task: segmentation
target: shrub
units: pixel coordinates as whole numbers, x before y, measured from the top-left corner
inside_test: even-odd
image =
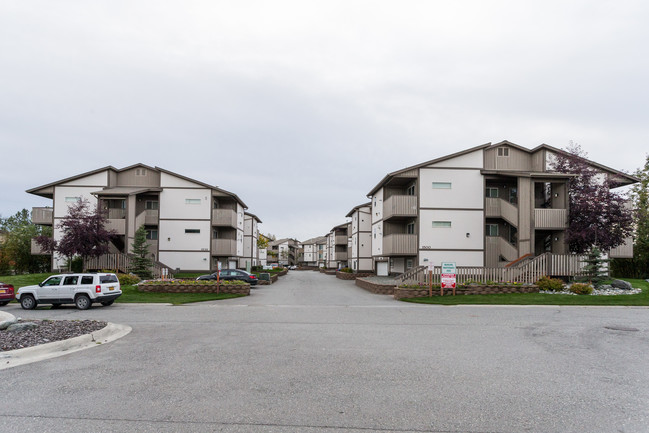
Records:
[[[352,269],[348,267],[345,267],[341,269],[340,268],[340,272],[348,273],[352,273],[353,271]]]
[[[118,274],[118,279],[120,283],[120,285],[134,285],[140,282],[140,278],[138,276],[131,274]]]
[[[588,284],[579,283],[575,283],[571,285],[569,290],[573,293],[580,295],[590,295],[593,291],[593,287]]]
[[[547,276],[543,276],[535,283],[538,285],[540,290],[547,291],[561,291],[564,287],[564,282],[560,279],[551,278]]]

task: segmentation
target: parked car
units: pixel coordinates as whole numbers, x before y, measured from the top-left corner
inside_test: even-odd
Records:
[[[0,282],[0,306],[2,306],[6,305],[15,298],[14,289],[13,285]]]
[[[78,309],[84,310],[90,308],[93,303],[100,303],[105,306],[111,305],[122,293],[119,281],[116,275],[111,273],[77,273],[69,274],[53,275],[37,285],[28,286],[19,288],[16,294],[16,299],[20,301],[22,309],[34,309],[39,304],[51,304],[54,309],[63,304],[75,304]]]
[[[255,285],[259,282],[256,276],[246,271],[233,269],[226,269],[221,271],[220,272],[220,279],[225,281],[230,280],[238,280],[243,281],[251,285]],[[217,280],[217,272],[212,274],[199,276],[196,280]]]

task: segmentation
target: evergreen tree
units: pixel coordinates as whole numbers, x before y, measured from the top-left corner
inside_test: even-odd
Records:
[[[587,255],[586,259],[584,261],[586,264],[583,270],[585,276],[581,279],[587,281],[595,287],[599,286],[602,282],[608,278],[608,265],[609,259],[602,258],[602,253],[597,246],[591,248]]]
[[[143,279],[150,278],[152,277],[151,269],[152,263],[148,256],[149,254],[146,236],[146,231],[144,225],[141,225],[135,233],[134,240],[131,246],[133,255],[132,259],[131,272]]]

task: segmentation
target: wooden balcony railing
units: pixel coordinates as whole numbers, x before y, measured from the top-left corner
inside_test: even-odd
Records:
[[[395,195],[389,197],[384,201],[383,214],[384,220],[395,217],[417,217],[417,197],[408,195]]]
[[[534,209],[535,225],[535,229],[563,229],[567,228],[568,213],[567,209]]]
[[[223,256],[232,256],[236,255],[237,250],[236,249],[236,241],[232,239],[212,239],[212,255]]]
[[[217,226],[237,227],[237,215],[235,210],[229,209],[214,209],[212,216],[212,225]]]
[[[53,208],[45,207],[33,207],[32,210],[32,223],[40,225],[53,225]]]
[[[383,255],[417,255],[417,235],[413,234],[393,234],[391,235],[387,235],[383,237]]]

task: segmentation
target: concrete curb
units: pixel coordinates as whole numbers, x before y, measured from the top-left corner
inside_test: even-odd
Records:
[[[4,352],[0,352],[0,370],[57,357],[65,355],[114,341],[127,335],[133,329],[129,326],[111,323],[109,322],[106,327],[92,333],[83,335],[66,340],[53,342],[31,347]]]

